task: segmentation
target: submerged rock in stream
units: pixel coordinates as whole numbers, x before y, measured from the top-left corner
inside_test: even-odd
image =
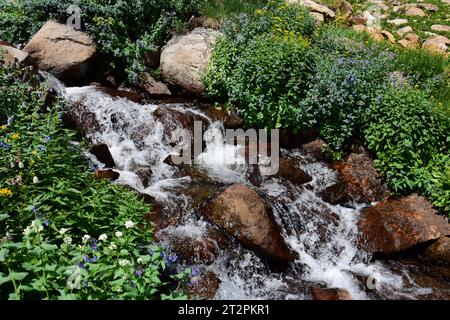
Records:
[[[202,208],[202,213],[215,223],[223,228],[237,239],[244,245],[255,250],[259,253],[268,258],[279,262],[286,263],[295,259],[295,255],[288,247],[281,235],[279,226],[274,221],[271,210],[256,192],[244,185],[236,184],[228,188],[210,203]]]

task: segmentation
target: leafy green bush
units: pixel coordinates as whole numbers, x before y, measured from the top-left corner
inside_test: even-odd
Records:
[[[189,19],[193,13],[198,11],[204,0],[133,0],[129,1],[109,0],[22,0],[16,1],[0,0],[0,22],[1,38],[12,43],[25,43],[48,20],[52,19],[64,23],[70,15],[66,12],[70,5],[77,5],[80,9],[82,24],[93,37],[97,44],[99,52],[103,54],[115,72],[126,71],[131,82],[137,81],[137,74],[143,70],[144,66],[142,57],[145,52],[153,51],[166,42],[172,30]]]
[[[47,105],[45,85],[33,86],[36,80],[32,74],[23,70],[1,66],[0,75],[0,168],[0,299],[36,298],[55,299],[73,298],[80,299],[165,298],[183,296],[183,292],[175,290],[179,283],[181,288],[190,270],[176,270],[176,256],[165,253],[152,243],[152,232],[150,224],[143,217],[151,210],[136,195],[120,186],[94,179],[86,160],[82,155],[83,147],[72,142],[75,133],[61,128],[60,115],[64,105],[62,101],[57,101],[51,106]]]
[[[406,193],[418,191],[429,197],[435,206],[446,212],[450,212],[450,118],[423,92],[409,88],[392,88],[373,102],[370,107],[370,111],[364,133],[369,149],[375,153],[377,157],[375,161],[377,168],[384,173],[393,191],[397,193]]]
[[[295,130],[299,128],[295,117],[299,102],[303,97],[307,82],[310,76],[311,64],[308,54],[308,40],[304,37],[312,34],[314,27],[314,22],[307,12],[296,6],[280,5],[273,1],[270,5],[257,11],[252,15],[241,15],[238,21],[231,21],[225,29],[225,36],[219,40],[216,46],[204,81],[209,95],[213,97],[225,100],[237,106],[247,125],[252,126],[275,128],[286,127]]]
[[[368,48],[364,45],[358,46],[353,45],[346,49],[345,53],[338,54],[334,52],[318,50],[315,59],[314,75],[309,83],[307,95],[300,103],[298,118],[299,123],[304,128],[318,128],[322,137],[335,149],[340,149],[349,138],[360,135],[362,124],[369,111],[368,106],[375,97],[387,84],[392,65],[393,56],[386,52],[380,51],[375,48]]]

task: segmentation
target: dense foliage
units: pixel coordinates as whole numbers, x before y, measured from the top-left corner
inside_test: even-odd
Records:
[[[331,26],[321,27],[314,31],[314,26],[309,16],[299,7],[286,5],[272,0],[268,6],[229,24],[224,35],[217,44],[204,81],[208,92],[212,98],[235,105],[249,126],[289,129],[295,131],[313,128],[318,129],[322,138],[341,155],[355,138],[363,140],[370,151],[377,156],[377,168],[384,174],[394,193],[403,194],[417,191],[428,196],[435,206],[450,213],[449,178],[450,167],[449,158],[449,85],[448,58],[419,49],[409,50],[391,46],[386,42],[375,42],[368,34]]]
[[[36,86],[37,80],[29,71],[1,66],[0,71],[0,210],[0,299],[38,298],[53,299],[144,299],[183,297],[183,284],[191,270],[178,270],[176,264],[177,256],[167,253],[152,243],[152,232],[150,224],[143,218],[151,210],[134,193],[109,182],[94,179],[86,160],[82,155],[82,146],[71,141],[74,133],[61,127],[60,115],[64,104],[58,100],[50,106],[45,84]]]
[[[116,0],[22,0],[16,1],[0,0],[0,21],[1,39],[15,44],[26,43],[31,36],[37,32],[44,22],[51,19],[65,23],[72,12],[68,12],[68,8],[73,5],[78,6],[80,10],[82,26],[92,35],[97,44],[98,49],[116,72],[126,71],[130,81],[135,81],[139,72],[143,71],[145,67],[143,60],[144,54],[157,50],[168,38],[172,30],[183,29],[184,25],[193,13],[197,12],[204,0],[130,0],[126,1]]]

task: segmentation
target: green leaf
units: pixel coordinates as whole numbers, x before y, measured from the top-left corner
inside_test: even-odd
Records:
[[[0,221],[2,221],[10,217],[8,214],[0,214]]]
[[[24,279],[29,273],[27,272],[12,272],[9,274],[9,278],[12,280],[15,280],[20,281]]]

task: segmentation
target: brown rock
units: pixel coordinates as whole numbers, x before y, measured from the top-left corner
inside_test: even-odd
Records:
[[[414,30],[409,26],[404,26],[406,27],[399,28],[396,32],[399,36],[403,36],[405,34],[410,33]]]
[[[315,287],[311,288],[311,292],[314,300],[352,300],[352,298],[350,294],[346,289],[336,288],[313,288]]]
[[[418,16],[422,17],[426,16],[425,12],[421,9],[413,6],[413,7],[408,8],[405,12],[405,15],[408,16]]]
[[[52,21],[48,21],[29,42],[24,49],[36,62],[41,69],[49,72],[59,79],[65,82],[70,83],[76,82],[82,80],[86,77],[89,67],[96,53],[96,47],[94,42],[87,34],[62,24],[57,23]]]
[[[157,81],[147,73],[144,73],[140,75],[139,80],[139,84],[145,91],[151,95],[155,95],[159,96],[166,95],[171,95],[171,93],[167,85],[161,82]]]
[[[395,43],[396,41],[395,37],[388,31],[384,30],[382,31],[381,32],[381,33],[385,38],[387,40],[391,43]]]
[[[316,12],[310,12],[310,15],[315,19],[316,25],[320,25],[324,23],[325,19],[323,14]]]
[[[405,37],[405,39],[412,43],[414,46],[415,44],[415,46],[420,44],[420,40],[419,36],[415,35],[417,34],[412,33],[408,33]]]
[[[228,242],[227,236],[220,230],[210,228],[201,238],[189,237],[178,237],[170,236],[173,249],[182,259],[190,264],[203,263],[201,264],[209,265],[214,262],[215,257],[220,253],[220,249],[223,249],[227,246]]]
[[[5,44],[0,44],[0,61],[3,61],[4,64],[8,66],[17,63],[24,65],[32,65],[33,63],[33,59],[29,56],[27,52],[17,49],[15,47]]]
[[[445,25],[441,25],[435,24],[437,25],[432,25],[431,28],[432,31],[443,32],[450,32],[450,26]]]
[[[323,190],[319,194],[323,200],[327,202],[332,204],[336,204],[343,203],[349,200],[348,198],[347,189],[345,185],[345,184],[340,181],[337,181],[337,182],[327,187]]]
[[[346,185],[347,192],[350,199],[356,201],[362,201],[368,203],[381,200],[388,196],[389,193],[387,187],[382,182],[380,177],[374,168],[373,161],[369,158],[367,154],[359,154],[351,153],[345,161],[337,162],[331,165],[331,168],[338,171],[340,176],[340,180]]]
[[[436,36],[426,40],[423,44],[422,47],[432,52],[437,53],[446,53],[449,43],[450,45],[450,41],[447,37],[441,36]]]
[[[428,11],[437,12],[439,9],[439,7],[435,5],[428,3],[418,3],[417,6],[423,9]]]
[[[359,242],[361,246],[370,251],[386,254],[390,254],[408,249],[416,245],[445,236],[450,235],[450,226],[444,217],[437,215],[437,213],[425,198],[417,195],[412,195],[395,200],[386,200],[375,205],[362,210],[358,227],[360,231]]]
[[[245,246],[272,260],[279,262],[286,263],[296,258],[284,241],[279,228],[275,221],[271,210],[256,192],[244,185],[236,184],[228,188],[211,202],[202,208],[202,214],[231,234]]]
[[[357,25],[353,25],[353,29],[356,31],[361,32],[359,31],[364,31],[366,30],[366,26],[361,24],[355,24]]]
[[[107,169],[109,170],[96,170],[94,174],[95,178],[99,179],[103,179],[113,181],[117,180],[120,176],[120,173],[117,172],[111,169]]]
[[[297,164],[295,163],[299,161],[290,157],[280,157],[279,164],[279,170],[277,176],[282,177],[292,182],[292,183],[301,185],[312,181],[312,177],[308,174],[299,168]]]
[[[305,7],[306,8],[311,11],[320,13],[326,15],[331,18],[335,18],[335,12],[323,5],[317,3],[311,0],[287,0],[287,3],[294,4],[298,4]]]
[[[213,272],[208,270],[204,271],[193,279],[191,284],[188,289],[189,295],[193,298],[205,299],[209,300],[214,299],[221,282],[217,275]]]
[[[423,256],[428,260],[430,260],[438,262],[442,262],[450,264],[450,238],[448,237],[441,237],[424,251]]]
[[[107,145],[105,144],[95,144],[90,147],[90,153],[96,156],[96,157],[100,162],[104,163],[107,168],[112,168],[116,165],[115,164],[114,160],[111,154]]]
[[[315,140],[313,141],[302,145],[302,147],[305,151],[307,154],[316,159],[322,161],[330,161],[331,159],[331,148],[322,140]]]
[[[198,17],[192,16],[188,23],[190,31],[196,28],[201,27],[217,30],[218,30],[222,27],[221,26],[220,22],[216,19],[211,17],[202,16]]]
[[[197,28],[185,35],[175,35],[162,50],[161,57],[161,63],[160,65],[162,76],[165,82],[181,88],[191,94],[198,95],[203,95],[204,91],[203,83],[201,78],[206,70],[212,50],[213,45],[220,34],[218,31],[211,29]]]

